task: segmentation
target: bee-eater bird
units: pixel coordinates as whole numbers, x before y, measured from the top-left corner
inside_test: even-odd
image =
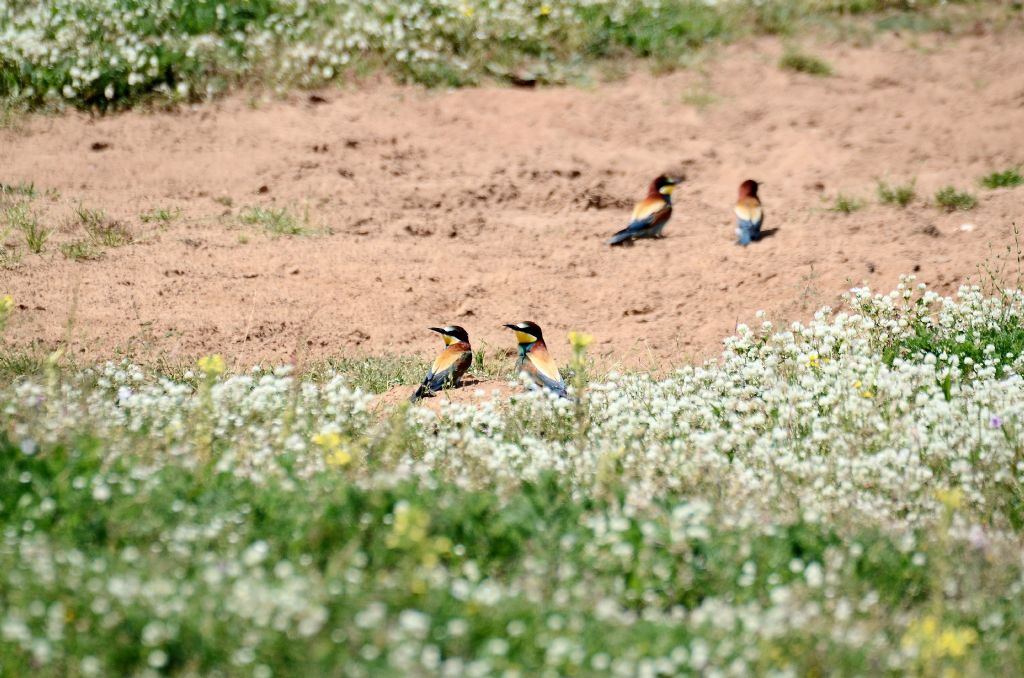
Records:
[[[470,345],[467,331],[460,326],[430,327],[429,329],[442,335],[446,347],[434,361],[428,373],[422,383],[412,395],[409,401],[414,402],[433,393],[438,391],[447,386],[457,385],[472,363],[472,350]]]
[[[529,321],[504,325],[515,332],[518,344],[518,359],[516,365],[517,374],[526,374],[537,385],[546,388],[562,397],[568,397],[565,385],[559,373],[557,366],[549,354],[544,341],[541,329],[536,323]]]
[[[737,221],[737,244],[744,246],[760,239],[763,216],[762,206],[757,194],[759,186],[758,182],[751,180],[746,180],[739,186],[738,199],[734,209]]]
[[[660,175],[649,186],[647,196],[634,207],[629,225],[624,229],[618,232],[608,241],[608,245],[617,245],[635,238],[651,238],[660,237],[661,233],[671,216],[672,210],[671,196],[674,188],[683,179]]]

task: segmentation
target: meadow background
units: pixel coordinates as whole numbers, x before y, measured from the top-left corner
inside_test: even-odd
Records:
[[[0,1],[0,675],[477,676],[1015,675],[1024,671],[1024,313],[1019,242],[1021,167],[1020,3],[863,1],[275,2]],[[666,240],[610,253],[604,245],[652,174],[672,165],[690,173]],[[554,399],[515,382],[507,338],[489,326],[529,312],[543,325],[575,400]],[[421,327],[456,319],[469,327],[477,352],[469,384],[414,408],[404,402],[439,347]],[[749,171],[765,177],[771,238],[737,255],[727,207]]]
[[[460,86],[498,79],[520,84],[577,82],[588,78],[595,63],[610,64],[623,58],[650,58],[660,69],[675,69],[706,45],[756,35],[794,35],[812,27],[865,37],[876,31],[949,32],[971,30],[979,20],[1012,24],[1020,8],[1010,3],[947,3],[934,0],[539,0],[419,0],[415,2],[236,0],[201,2],[194,0],[14,0],[0,6],[0,99],[34,106],[71,106],[103,110],[128,107],[143,101],[195,101],[211,98],[236,87],[257,85],[278,89],[316,86],[381,70],[401,80],[432,86]],[[793,53],[785,62],[788,67],[812,73],[829,67],[810,56]]]

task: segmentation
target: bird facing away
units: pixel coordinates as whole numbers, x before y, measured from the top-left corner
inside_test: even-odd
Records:
[[[504,325],[515,332],[518,344],[518,359],[516,365],[517,374],[526,374],[534,383],[551,391],[562,397],[568,397],[565,385],[559,373],[557,366],[549,354],[544,341],[541,329],[536,323],[529,321]]]
[[[759,183],[753,180],[746,180],[739,186],[738,199],[734,209],[737,221],[737,244],[744,246],[760,239],[763,220],[763,213],[761,203],[758,197]]]
[[[442,335],[446,348],[437,356],[422,383],[412,395],[409,401],[414,402],[446,387],[457,385],[472,363],[472,350],[470,345],[467,331],[459,326],[430,327],[429,329]]]
[[[676,185],[681,182],[680,178],[659,175],[649,186],[647,196],[634,207],[629,225],[624,229],[618,232],[608,240],[608,245],[617,245],[636,238],[653,238],[660,237],[663,229],[671,217],[672,210],[671,195]]]

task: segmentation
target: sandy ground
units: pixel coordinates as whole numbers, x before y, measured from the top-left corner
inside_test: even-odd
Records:
[[[33,203],[44,222],[57,228],[44,255],[24,254],[18,267],[0,270],[0,293],[11,292],[19,305],[8,331],[7,345],[53,347],[72,329],[74,352],[87,359],[121,355],[179,360],[218,351],[238,365],[342,354],[418,353],[431,358],[441,344],[426,327],[453,322],[467,327],[476,346],[507,349],[513,340],[501,324],[530,318],[544,327],[556,359],[567,360],[566,331],[577,328],[594,334],[596,352],[606,364],[650,368],[712,355],[738,322],[754,323],[758,308],[777,320],[802,319],[849,287],[864,283],[888,291],[905,271],[947,293],[1012,243],[1012,224],[1024,225],[1024,189],[988,191],[977,186],[979,176],[1024,162],[1024,35],[881,39],[869,48],[838,46],[814,49],[836,67],[836,77],[818,78],[778,70],[779,42],[765,40],[722,48],[699,68],[656,78],[642,69],[626,79],[585,89],[427,91],[385,84],[302,94],[254,106],[244,97],[173,113],[132,113],[94,119],[80,114],[26,120],[19,128],[0,130],[0,183],[33,182],[43,194]],[[622,226],[653,176],[666,170],[686,173],[665,239],[612,249],[603,241]],[[76,206],[100,208],[129,225],[137,241],[89,262],[66,261],[57,246],[81,235],[72,217]],[[738,182],[759,179],[771,237],[744,250],[734,244],[731,210]],[[318,235],[275,238],[238,218],[250,206],[288,207]],[[916,177],[919,198],[908,210],[877,205],[875,179],[903,181]],[[977,210],[948,214],[929,204],[936,189],[950,183],[979,195]],[[869,206],[850,215],[827,211],[838,192],[861,197]],[[156,207],[181,210],[171,224],[144,223],[139,215]],[[695,94],[713,96],[712,104],[695,107]]]

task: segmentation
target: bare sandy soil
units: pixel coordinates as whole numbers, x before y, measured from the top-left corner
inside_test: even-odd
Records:
[[[543,325],[556,359],[567,360],[566,331],[588,330],[605,364],[650,368],[712,355],[738,322],[754,323],[758,308],[777,320],[802,319],[855,284],[889,290],[905,271],[947,293],[1012,242],[1012,223],[1024,224],[1024,189],[987,191],[978,186],[979,176],[1024,162],[1024,35],[880,40],[869,48],[839,46],[816,49],[838,72],[822,79],[778,70],[781,46],[770,39],[723,48],[700,68],[657,78],[644,72],[590,89],[428,91],[385,84],[307,94],[253,106],[243,97],[175,113],[132,113],[94,119],[80,114],[28,119],[20,128],[0,131],[0,183],[34,182],[38,190],[56,189],[33,202],[43,221],[57,228],[43,255],[24,254],[18,267],[0,270],[0,293],[11,292],[20,305],[7,334],[8,345],[51,347],[63,340],[71,320],[74,352],[87,359],[129,354],[146,361],[221,352],[241,368],[258,362],[341,354],[419,353],[431,358],[441,347],[428,325],[464,324],[477,346],[512,347],[512,337],[500,324],[529,318]],[[686,173],[665,239],[614,249],[604,245],[656,174],[667,170]],[[131,227],[136,243],[105,251],[98,261],[65,260],[57,247],[82,235],[72,216],[77,205],[102,209]],[[760,179],[770,238],[744,249],[734,245],[731,207],[740,181]],[[287,207],[317,234],[278,238],[238,219],[251,206]],[[902,182],[916,177],[919,198],[907,210],[877,204],[876,178]],[[947,213],[930,203],[935,190],[950,183],[979,195],[975,211]],[[828,211],[838,192],[866,199],[867,207],[850,215]],[[144,223],[139,215],[155,208],[178,209],[182,215],[167,225]],[[691,103],[707,93],[715,100],[702,108]]]

